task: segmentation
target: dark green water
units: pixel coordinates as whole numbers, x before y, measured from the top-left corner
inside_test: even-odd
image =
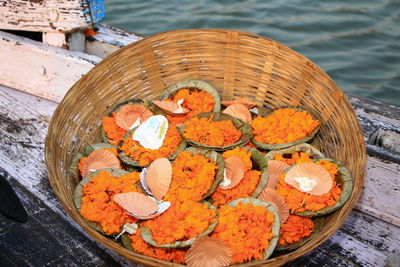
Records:
[[[381,101],[390,104],[400,106],[400,0],[384,1],[377,0],[331,1],[301,0],[294,1],[280,0],[271,1],[263,0],[250,0],[238,1],[220,0],[216,1],[208,0],[199,1],[183,0],[170,1],[152,0],[110,0],[105,2],[106,16],[103,23],[133,32],[149,35],[169,30],[191,28],[226,28],[245,31],[268,37],[285,44],[309,58],[327,72],[343,91]]]

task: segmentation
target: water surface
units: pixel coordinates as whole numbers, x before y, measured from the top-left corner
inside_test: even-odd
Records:
[[[234,1],[230,0],[204,0],[200,1],[184,0],[169,1],[153,0],[110,0],[105,2],[106,16],[103,23],[133,32],[149,35],[169,30],[191,28],[225,28],[246,31],[267,37],[281,42],[307,57],[321,67],[338,85],[345,92],[381,101],[390,104],[400,106],[400,1],[359,0],[349,1],[281,0],[277,1],[255,0]]]

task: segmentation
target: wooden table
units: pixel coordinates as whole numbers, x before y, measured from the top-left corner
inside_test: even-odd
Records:
[[[24,224],[14,222],[0,214],[0,266],[142,266],[128,261],[92,240],[62,209],[50,186],[44,162],[44,141],[51,116],[56,107],[57,103],[11,89],[0,86],[0,175],[5,176],[15,190],[29,214],[29,221]],[[400,185],[400,163],[376,158],[373,146],[369,146],[370,156],[368,162],[366,184],[360,201],[340,229],[318,248],[286,266],[384,266],[391,255],[400,253]],[[377,127],[396,130],[400,129],[400,109],[352,97],[351,101],[367,136]]]

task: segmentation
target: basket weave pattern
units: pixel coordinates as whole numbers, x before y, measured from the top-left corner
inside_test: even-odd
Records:
[[[173,266],[174,264],[162,261],[131,252],[92,229],[79,215],[73,204],[73,192],[79,181],[70,176],[68,171],[73,156],[88,144],[99,142],[101,120],[117,102],[130,98],[138,98],[151,100],[158,99],[166,88],[179,81],[187,79],[205,80],[217,89],[223,101],[243,96],[251,97],[261,106],[271,108],[290,105],[299,105],[312,108],[318,112],[322,120],[322,125],[317,137],[323,146],[322,150],[329,157],[341,161],[350,171],[353,176],[354,188],[349,201],[339,210],[330,215],[321,233],[314,239],[294,252],[264,261],[269,267],[283,264],[305,254],[322,243],[340,227],[358,199],[364,182],[366,158],[364,139],[354,112],[343,93],[327,75],[311,61],[278,42],[252,34],[230,30],[204,29],[202,30],[180,30],[158,34],[144,39],[120,49],[102,61],[72,87],[56,110],[50,123],[46,141],[45,156],[50,183],[67,213],[83,227],[93,238],[122,255],[136,262],[154,266]],[[259,266],[261,262],[252,262],[239,266]]]

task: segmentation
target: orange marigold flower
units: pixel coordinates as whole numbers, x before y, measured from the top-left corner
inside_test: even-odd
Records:
[[[281,144],[295,141],[304,137],[311,133],[320,123],[318,120],[314,120],[310,114],[306,111],[298,111],[292,108],[281,108],[276,110],[270,115],[267,117],[258,116],[252,120],[251,124],[256,141],[264,143],[275,144]]]
[[[80,175],[82,176],[83,165],[84,167],[85,163],[86,162],[88,157],[84,157],[80,158],[80,159],[78,163],[78,167]]]
[[[97,175],[92,178],[88,184],[83,187],[82,205],[79,213],[86,219],[100,224],[105,234],[110,234],[118,232],[123,224],[129,222],[136,222],[137,220],[131,216],[127,215],[125,211],[117,204],[113,201],[113,197],[115,194],[129,192],[141,192],[134,184],[140,179],[139,173],[135,172],[130,173],[117,178],[109,173],[108,171],[100,171]]]
[[[141,236],[140,231],[140,227],[135,234],[128,236],[131,240],[131,246],[135,251],[144,255],[162,260],[169,261],[173,261],[174,263],[183,264],[185,263],[185,256],[187,249],[162,248],[152,246],[144,241]]]
[[[277,153],[273,155],[275,160],[283,161],[289,165],[304,163],[312,162],[312,159],[311,159],[309,154],[304,152],[295,152],[293,153],[283,154]]]
[[[125,155],[129,156],[133,160],[139,162],[140,166],[147,166],[156,159],[165,157],[166,158],[172,155],[178,148],[182,140],[181,136],[175,126],[171,125],[168,128],[165,138],[162,145],[159,149],[147,149],[141,146],[138,142],[133,140],[131,134],[127,139],[122,139],[123,141],[121,146],[118,147],[125,152]]]
[[[334,178],[338,172],[338,168],[337,164],[332,163],[327,160],[321,160],[315,163],[319,165],[320,165],[326,169],[330,174],[332,178]]]
[[[127,131],[119,127],[116,123],[116,112],[112,112],[112,117],[108,116],[103,117],[102,122],[102,127],[107,137],[111,140],[110,144],[117,145],[118,143],[126,133]]]
[[[195,117],[184,123],[185,127],[183,130],[183,135],[187,138],[205,145],[216,146],[226,146],[231,145],[235,143],[241,138],[242,134],[235,126],[230,120],[222,121],[213,121],[213,116],[210,116],[210,118],[201,118]]]
[[[173,102],[176,102],[181,99],[184,99],[182,106],[190,110],[191,111],[183,116],[173,116],[167,115],[168,121],[172,124],[179,124],[183,123],[189,119],[203,112],[209,112],[213,111],[214,106],[215,102],[214,98],[209,94],[204,91],[193,91],[186,89],[182,89],[178,91],[172,99]]]
[[[202,199],[204,195],[208,192],[215,179],[216,171],[217,167],[216,163],[200,154],[192,154],[187,151],[180,151],[172,166],[172,179],[169,190],[164,198],[165,200],[173,202],[182,202],[188,200],[198,201]]]
[[[213,204],[217,206],[223,204],[225,204],[239,198],[246,198],[250,196],[256,188],[260,180],[261,176],[261,172],[256,170],[251,170],[246,172],[243,178],[238,185],[231,189],[222,189],[218,187],[215,192],[210,196],[214,200]]]
[[[322,166],[327,169],[331,176],[333,180],[332,189],[327,193],[320,196],[308,194],[299,190],[288,184],[284,180],[285,174],[280,175],[279,180],[276,186],[276,190],[284,197],[288,207],[291,212],[317,211],[322,209],[326,207],[333,206],[340,198],[341,191],[340,184],[336,183],[335,178],[337,171],[337,165],[326,160],[322,160],[315,163]]]
[[[240,263],[253,260],[263,260],[263,251],[269,247],[273,235],[272,230],[272,224],[274,220],[274,214],[268,211],[264,207],[254,206],[251,204],[244,204],[240,202],[236,207],[232,207],[225,205],[220,207],[218,211],[219,217],[218,223],[211,236],[224,242],[232,250],[232,264],[236,263]]]
[[[285,223],[281,226],[280,231],[280,235],[278,243],[279,245],[284,246],[301,240],[302,238],[310,236],[314,231],[314,223],[310,217],[305,217],[294,215],[290,215]]]
[[[175,203],[164,213],[154,219],[146,221],[143,225],[149,228],[152,233],[152,239],[158,244],[169,244],[176,241],[181,241],[191,239],[204,232],[215,219],[216,215],[216,211],[208,208],[208,204],[189,200],[181,203]]]

